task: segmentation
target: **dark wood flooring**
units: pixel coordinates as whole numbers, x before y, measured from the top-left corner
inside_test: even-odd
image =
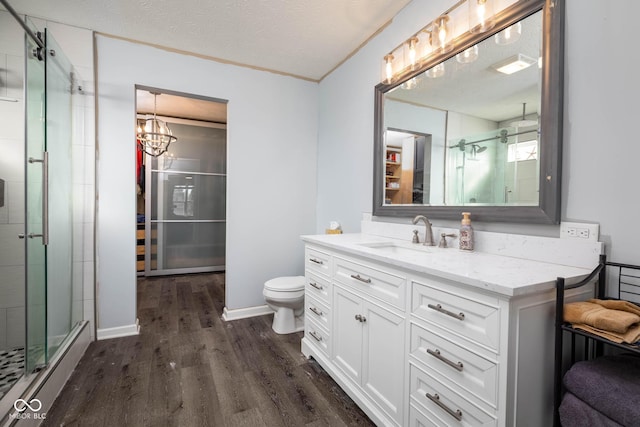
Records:
[[[271,315],[226,322],[221,319],[224,302],[224,273],[214,273],[156,278],[143,278],[138,281],[138,314],[141,326],[141,335],[93,342],[90,346],[48,413],[43,426],[269,426],[368,426],[374,425],[313,359],[307,360],[300,352],[301,333],[282,335],[275,334],[270,327]]]

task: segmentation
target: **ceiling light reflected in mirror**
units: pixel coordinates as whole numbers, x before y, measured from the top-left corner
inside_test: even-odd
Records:
[[[523,70],[534,64],[538,62],[538,60],[530,57],[519,53],[509,57],[492,65],[492,68],[501,73],[509,75]]]

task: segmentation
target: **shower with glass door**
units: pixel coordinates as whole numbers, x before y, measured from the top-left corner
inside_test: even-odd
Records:
[[[72,270],[73,250],[72,167],[71,147],[74,122],[74,89],[77,85],[77,75],[61,48],[47,29],[39,29],[27,18],[18,16],[5,0],[0,1],[7,11],[0,11],[0,70],[7,79],[0,79],[0,116],[8,118],[0,130],[0,191],[0,409],[10,407],[26,388],[62,351],[82,322],[82,286],[74,287]],[[6,415],[0,410],[0,420]]]

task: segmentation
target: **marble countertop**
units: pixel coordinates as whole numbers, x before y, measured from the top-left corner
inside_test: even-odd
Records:
[[[520,296],[547,291],[555,288],[556,277],[564,277],[567,284],[575,283],[585,278],[592,270],[583,268],[488,253],[462,251],[457,248],[442,248],[426,246],[406,241],[358,233],[352,234],[310,235],[301,236],[302,240],[310,244],[320,245],[349,254],[363,257],[419,273],[424,273],[459,282],[475,288],[509,297]]]

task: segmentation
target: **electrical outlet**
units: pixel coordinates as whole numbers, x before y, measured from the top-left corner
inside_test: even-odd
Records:
[[[589,241],[598,241],[599,235],[599,224],[581,223],[565,222],[561,222],[560,229],[560,238],[579,239]]]

